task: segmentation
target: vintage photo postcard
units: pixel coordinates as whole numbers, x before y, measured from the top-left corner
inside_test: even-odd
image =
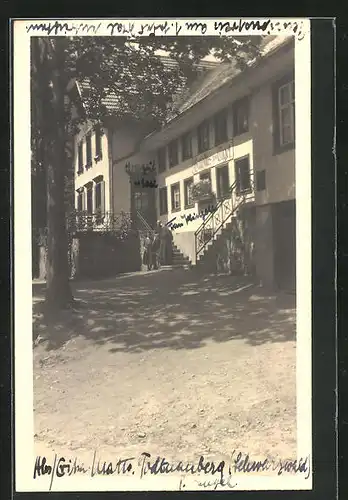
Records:
[[[15,491],[163,491],[312,490],[311,253],[311,46],[310,19],[221,19],[22,19],[13,21],[15,343]]]

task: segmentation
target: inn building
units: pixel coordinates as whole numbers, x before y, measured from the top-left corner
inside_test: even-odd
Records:
[[[114,123],[102,135],[85,127],[76,139],[75,191],[77,208],[93,212],[96,208],[117,214],[121,211],[130,212],[144,229],[154,227],[158,219],[172,227],[174,243],[193,266],[216,265],[216,257],[232,246],[243,248],[248,255],[248,267],[264,285],[293,289],[295,285],[296,251],[295,236],[295,117],[294,42],[291,37],[269,37],[264,45],[263,56],[242,72],[232,63],[213,66],[199,78],[181,104],[177,114],[160,129],[153,132],[152,124]],[[156,182],[157,188],[149,187],[134,180],[143,177]]]

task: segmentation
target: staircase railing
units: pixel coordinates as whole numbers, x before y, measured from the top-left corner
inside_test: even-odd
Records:
[[[138,227],[139,231],[144,232],[150,233],[153,236],[155,232],[153,228],[151,226],[146,220],[143,216],[140,211],[136,211],[136,215],[139,223],[140,223],[140,227]]]
[[[195,233],[195,245],[196,263],[198,260],[200,255],[202,255],[209,244],[221,228],[231,219],[238,209],[248,201],[253,199],[254,194],[253,183],[251,181],[251,186],[249,190],[241,192],[238,191],[237,180],[230,187],[228,192],[229,196],[220,200],[214,208],[204,220]]]

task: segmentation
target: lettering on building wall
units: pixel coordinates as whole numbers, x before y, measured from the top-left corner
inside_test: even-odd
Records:
[[[150,161],[149,163],[145,164],[132,164],[128,161],[125,166],[125,171],[129,174],[133,174],[146,175],[153,172],[154,173],[156,172],[156,168],[155,161]]]
[[[233,146],[222,150],[199,161],[194,165],[193,170],[193,174],[197,173],[201,170],[215,166],[223,162],[233,159]]]

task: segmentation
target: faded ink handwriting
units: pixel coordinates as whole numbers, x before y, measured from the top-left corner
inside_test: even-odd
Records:
[[[48,464],[46,457],[38,456],[35,461],[33,477],[35,479],[41,476],[50,476],[50,485],[49,489],[51,490],[54,477],[61,478],[65,476],[71,476],[75,474],[90,474],[91,478],[97,475],[107,476],[117,474],[117,475],[134,473],[132,461],[136,458],[134,457],[120,459],[116,462],[96,460],[96,452],[94,452],[92,463],[90,466],[85,466],[84,463],[79,463],[77,457],[68,460],[64,457],[58,458],[56,454],[52,465]]]
[[[27,33],[34,32],[38,32],[45,33],[48,35],[57,35],[59,34],[66,35],[68,34],[78,36],[76,35],[83,34],[96,35],[101,27],[101,23],[92,24],[82,23],[78,24],[66,22],[62,23],[58,21],[50,22],[33,23],[29,24],[26,28]]]
[[[202,219],[204,221],[207,215],[211,213],[213,213],[217,211],[217,206],[209,206],[197,214],[196,213],[186,214],[182,214],[180,219],[184,219],[187,225],[188,223],[198,219]],[[173,222],[178,219],[175,217],[166,223],[166,224],[172,231],[179,228],[184,226],[184,223],[180,222]]]
[[[236,453],[235,450],[232,454],[232,460],[235,455],[232,465],[234,472],[250,473],[257,472],[262,472],[270,470],[276,471],[278,476],[282,475],[284,472],[289,473],[302,474],[306,474],[306,479],[308,479],[310,475],[310,457],[300,458],[299,460],[285,459],[274,460],[268,457],[261,461],[251,460],[249,454],[244,454],[240,452]]]
[[[226,477],[214,479],[213,481],[209,480],[201,481],[203,480],[196,480],[196,483],[201,487],[208,488],[212,488],[212,486],[215,491],[219,486],[223,488],[228,488],[232,489],[236,487],[238,483],[232,481],[232,476],[231,474]]]
[[[55,21],[36,22],[31,22],[26,25],[26,30],[28,34],[35,34],[80,36],[85,35],[114,36],[125,36],[132,38],[139,36],[171,36],[186,35],[190,33],[202,35],[223,35],[228,36],[237,33],[248,32],[252,34],[269,34],[285,33],[296,36],[300,40],[304,38],[305,34],[302,21],[292,20],[274,20],[268,19],[256,20],[244,19],[228,20],[225,19],[221,20],[195,21],[165,20],[156,22],[130,21],[112,21],[106,20],[98,22],[79,22],[81,23],[53,20]]]
[[[147,474],[155,475],[160,474],[169,474],[174,472],[189,473],[193,475],[201,473],[208,474],[219,474],[221,481],[223,478],[223,473],[225,465],[225,461],[221,461],[217,464],[205,460],[204,456],[199,457],[198,463],[182,462],[182,461],[171,463],[164,457],[157,456],[155,460],[151,461],[151,456],[148,452],[143,452],[139,460],[139,464],[141,468],[140,474],[140,478],[144,477]]]
[[[50,478],[49,490],[51,491],[54,478],[68,477],[77,474],[89,475],[90,477],[119,475],[120,476],[136,476],[140,479],[149,476],[176,474],[181,476],[179,490],[186,489],[185,479],[189,476],[199,476],[193,480],[201,487],[215,490],[219,488],[224,489],[234,489],[237,485],[236,476],[242,474],[250,474],[268,471],[275,472],[279,477],[283,474],[303,474],[307,480],[311,473],[310,456],[297,459],[274,459],[269,456],[261,460],[253,460],[249,454],[234,450],[231,455],[229,463],[224,460],[216,461],[209,460],[202,455],[198,460],[190,462],[181,460],[171,461],[163,456],[153,456],[147,452],[143,452],[137,457],[120,458],[113,461],[97,460],[97,455],[95,451],[90,465],[86,465],[77,458],[69,459],[55,455],[52,463],[48,462],[47,457],[37,455],[34,467],[33,479],[43,476]]]

